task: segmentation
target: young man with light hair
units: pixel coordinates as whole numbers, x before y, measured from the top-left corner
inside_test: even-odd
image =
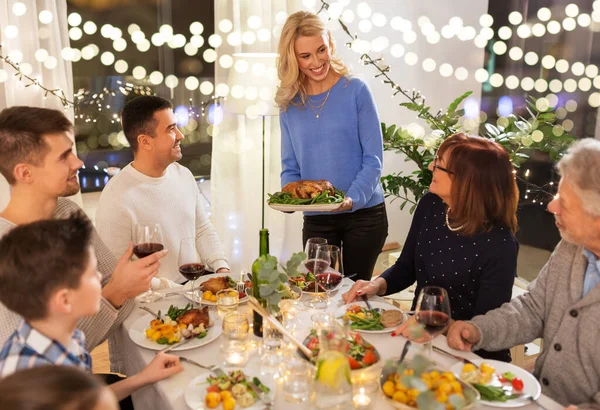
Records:
[[[176,162],[182,158],[181,141],[185,138],[178,128],[176,118],[169,101],[157,96],[140,96],[125,104],[121,114],[123,130],[134,154],[134,160],[111,179],[101,194],[96,214],[96,224],[101,237],[115,254],[121,253],[134,238],[136,225],[151,222],[160,224],[163,234],[164,246],[170,252],[162,262],[159,276],[181,284],[186,280],[179,272],[178,257],[181,238],[195,237],[197,251],[208,269],[217,272],[229,272],[229,268],[216,231],[203,209],[203,204],[195,179],[190,171]]]
[[[469,322],[457,321],[450,328],[447,335],[449,347],[467,351],[473,349],[499,350],[530,342],[541,337],[544,341],[544,349],[537,359],[534,374],[541,382],[543,392],[563,405],[581,409],[600,409],[600,356],[597,343],[600,338],[600,214],[600,141],[589,138],[575,143],[558,164],[561,176],[557,195],[547,208],[554,214],[562,239],[536,279],[529,285],[529,292]]]
[[[80,209],[77,205],[64,197],[73,195],[79,191],[78,170],[83,164],[72,151],[72,124],[62,111],[33,107],[18,106],[5,109],[0,113],[0,171],[11,186],[11,198],[6,208],[0,215],[0,238],[17,226],[45,219],[64,219]],[[121,364],[113,335],[134,307],[133,298],[148,289],[151,280],[157,273],[160,265],[159,261],[166,253],[158,253],[131,263],[132,245],[127,245],[117,260],[93,229],[91,239],[98,261],[98,269],[102,275],[102,296],[100,308],[97,313],[82,320],[77,327],[86,334],[86,349],[91,350],[110,336],[111,363],[117,370]],[[0,343],[4,343],[16,327],[18,316],[0,303]]]

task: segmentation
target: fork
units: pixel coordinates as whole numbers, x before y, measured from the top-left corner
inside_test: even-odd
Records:
[[[145,311],[158,318],[159,319],[161,319],[162,316],[145,306],[137,306],[141,309]]]

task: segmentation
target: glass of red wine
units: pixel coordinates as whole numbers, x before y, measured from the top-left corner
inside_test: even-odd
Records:
[[[428,345],[428,353],[431,357],[432,344],[433,338],[442,333],[450,323],[450,304],[448,295],[446,289],[436,286],[425,286],[421,291],[418,297],[416,308],[416,318],[417,322],[424,326],[424,330],[429,334],[430,338]]]
[[[305,266],[308,271],[314,275],[314,291],[313,298],[307,302],[307,306],[313,309],[325,309],[327,306],[327,300],[322,296],[328,290],[321,282],[327,274],[326,272],[330,265],[331,261],[330,252],[328,246],[325,244],[321,244],[316,249],[312,255],[311,253],[312,258],[307,259],[305,262]]]
[[[160,224],[151,222],[151,223],[136,224],[135,229],[134,245],[133,252],[140,259],[149,256],[164,249],[163,233]],[[150,286],[148,291],[142,294],[137,298],[143,303],[151,303],[164,298],[161,294],[154,292]]]
[[[342,282],[343,278],[342,252],[339,246],[333,245],[322,245],[328,248],[330,256],[330,266],[318,279],[319,283],[325,288],[327,296],[328,305],[331,299],[330,294]]]
[[[196,239],[192,237],[181,239],[180,244],[178,260],[179,271],[181,275],[191,282],[190,292],[187,292],[191,297],[192,302],[194,306],[199,308],[201,303],[196,291],[194,284],[194,281],[204,274],[206,271],[204,262],[202,263],[196,249]]]

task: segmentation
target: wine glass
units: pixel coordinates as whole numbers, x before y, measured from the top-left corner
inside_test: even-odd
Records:
[[[141,259],[164,249],[164,242],[162,230],[160,224],[153,222],[145,223],[136,224],[135,229],[134,245],[133,252],[138,259]],[[162,299],[164,295],[154,292],[150,286],[149,290],[140,295],[138,298],[142,303],[150,303]]]
[[[305,266],[314,276],[314,287],[315,292],[313,298],[307,302],[307,306],[314,309],[323,309],[327,307],[327,302],[321,294],[321,287],[320,282],[326,282],[327,270],[329,268],[331,261],[329,249],[326,244],[318,247],[313,259],[306,259]]]
[[[322,286],[325,288],[327,296],[327,302],[329,305],[332,290],[336,288],[340,284],[343,279],[343,274],[342,253],[340,247],[333,245],[321,245],[327,247],[329,251],[330,257],[330,265],[326,272],[326,275],[324,275],[324,280],[320,281]]]
[[[446,289],[436,286],[425,286],[421,291],[418,297],[416,308],[416,318],[417,322],[424,326],[425,331],[429,334],[430,338],[428,350],[428,355],[431,356],[432,344],[433,338],[443,332],[450,322],[450,304],[448,295]]]
[[[200,298],[197,296],[194,284],[195,280],[201,276],[206,272],[205,265],[201,261],[196,249],[196,239],[193,237],[182,238],[180,242],[178,261],[179,271],[181,275],[191,282],[190,294],[193,306],[200,307],[201,303]]]

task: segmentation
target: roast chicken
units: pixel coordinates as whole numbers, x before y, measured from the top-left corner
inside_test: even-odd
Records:
[[[202,283],[199,290],[205,291],[209,291],[215,294],[219,291],[230,287],[228,278],[225,276],[221,277],[215,277],[208,280]]]
[[[332,196],[334,195],[334,187],[328,180],[300,180],[299,181],[291,182],[287,184],[282,188],[282,192],[290,193],[293,198],[309,199],[317,196],[326,191]]]
[[[191,309],[187,311],[177,318],[177,323],[186,325],[192,324],[194,328],[199,326],[200,324],[204,324],[204,329],[208,329],[209,325],[209,319],[208,306],[204,306],[203,308],[199,309]]]

